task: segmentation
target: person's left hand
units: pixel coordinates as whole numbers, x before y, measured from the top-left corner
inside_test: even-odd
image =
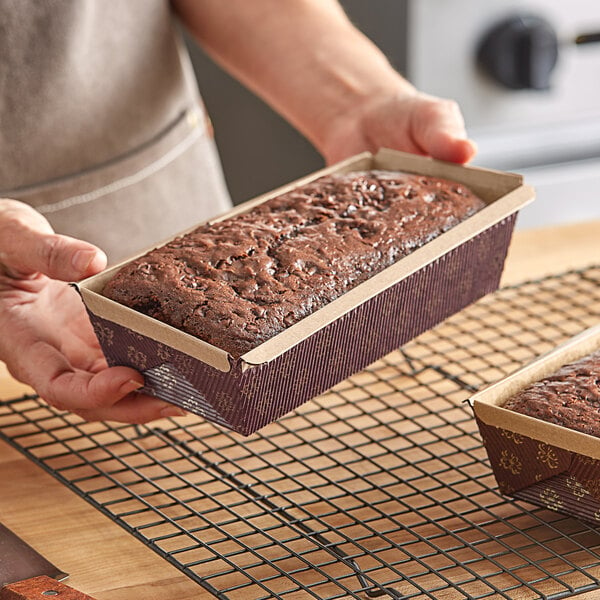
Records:
[[[462,114],[456,102],[435,97],[414,91],[414,93],[401,92],[367,101],[363,105],[341,116],[331,124],[320,150],[328,165],[364,151],[376,152],[380,148],[384,147],[458,163],[465,163],[470,161],[476,153],[476,145],[472,140],[468,139]]]

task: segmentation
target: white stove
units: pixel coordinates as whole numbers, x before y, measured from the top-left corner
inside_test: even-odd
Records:
[[[532,227],[600,218],[600,41],[576,45],[577,36],[588,35],[588,40],[598,40],[600,29],[600,0],[360,0],[340,0],[351,18],[384,52],[392,63],[421,89],[435,95],[456,99],[461,105],[470,135],[480,144],[476,165],[522,173],[537,190],[538,200],[521,212],[517,227]],[[322,160],[305,140],[265,105],[223,73],[193,46],[193,60],[217,133],[217,139],[231,193],[236,202],[266,191],[322,166]],[[496,31],[487,47],[486,68],[478,63],[478,52],[491,31]]]
[[[522,173],[537,190],[537,201],[521,213],[517,226],[529,227],[600,218],[600,25],[600,3],[595,0],[520,0],[416,0],[409,3],[407,32],[406,71],[412,82],[422,90],[435,95],[457,99],[462,108],[470,135],[480,146],[475,164]]]

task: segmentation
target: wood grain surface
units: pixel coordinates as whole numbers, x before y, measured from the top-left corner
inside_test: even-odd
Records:
[[[72,574],[67,584],[100,600],[128,600],[140,598],[147,600],[201,600],[213,597],[148,548],[78,496],[6,444],[0,441],[0,520],[62,570]],[[600,221],[548,229],[518,231],[513,239],[502,283],[508,285],[575,268],[583,268],[600,260]],[[12,379],[0,362],[0,398],[5,399],[17,396],[30,390]],[[598,591],[577,596],[577,600],[591,600],[598,597]]]

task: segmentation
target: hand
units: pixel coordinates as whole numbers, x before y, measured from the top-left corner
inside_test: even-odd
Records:
[[[308,139],[330,164],[366,150],[373,152],[385,147],[461,163],[467,162],[475,155],[475,144],[466,137],[462,115],[456,103],[422,94],[395,70],[380,49],[351,23],[337,0],[252,0],[202,0],[171,0],[174,7],[201,44],[227,69],[280,113]]]
[[[363,151],[375,152],[380,148],[385,147],[457,163],[465,163],[471,160],[476,152],[476,144],[467,138],[463,117],[456,102],[442,99],[417,92],[407,93],[405,91],[372,100],[337,119],[332,124],[322,149],[322,153],[329,164],[336,162]]]
[[[142,423],[166,416],[180,416],[185,414],[181,409],[158,399],[135,392],[143,385],[143,376],[129,367],[108,367],[102,353],[78,293],[65,282],[77,281],[100,271],[106,266],[106,256],[96,247],[88,243],[54,233],[46,219],[30,207],[18,201],[0,199],[0,341],[0,355],[12,376],[32,387],[47,402],[58,409],[72,411],[87,420],[110,420],[134,423]]]

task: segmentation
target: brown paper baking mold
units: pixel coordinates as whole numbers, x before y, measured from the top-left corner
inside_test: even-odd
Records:
[[[328,172],[369,168],[388,168],[452,178],[471,186],[489,204],[483,210],[279,335],[238,359],[233,358],[221,350],[102,297],[100,293],[104,282],[118,266],[79,285],[91,320],[109,364],[131,366],[145,374],[146,391],[244,435],[249,435],[356,372],[498,287],[518,209],[533,198],[533,191],[516,175],[454,165],[392,151],[383,151],[375,156],[365,154],[310,176],[236,208],[228,214],[234,214],[283,191]]]
[[[600,348],[600,325],[589,329],[534,361],[507,378],[474,395],[471,400],[477,422],[499,489],[503,493],[549,509],[595,523],[600,523],[600,439],[589,435],[506,410],[502,406],[508,397],[530,384],[554,372],[559,368]]]

